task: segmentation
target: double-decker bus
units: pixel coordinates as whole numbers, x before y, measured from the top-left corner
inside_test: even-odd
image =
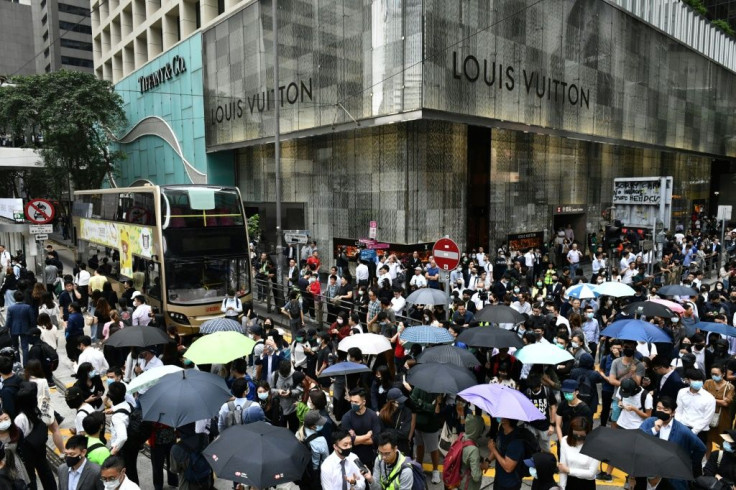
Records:
[[[246,313],[252,302],[250,253],[246,219],[239,190],[234,187],[203,185],[155,185],[144,183],[133,187],[76,191],[73,209],[73,233],[78,261],[87,264],[93,256],[110,271],[108,275],[116,290],[121,291],[123,281],[132,280],[135,289],[144,293],[152,307],[158,307],[169,325],[177,325],[181,334],[195,334],[201,322],[221,315],[220,308],[228,289],[234,289],[240,298]]]

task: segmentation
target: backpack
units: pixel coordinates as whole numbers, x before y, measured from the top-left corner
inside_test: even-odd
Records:
[[[316,469],[313,466],[311,457],[301,477],[297,482],[301,490],[316,490],[321,488],[320,479],[320,469],[322,462],[322,460]],[[324,437],[319,433],[314,433],[303,440],[302,442],[310,452],[311,455],[312,451],[311,446],[311,441],[319,437]]]
[[[442,476],[445,486],[449,488],[455,488],[459,486],[462,480],[463,474],[461,473],[462,461],[462,454],[465,447],[477,445],[471,440],[465,439],[464,433],[459,435],[456,441],[451,444],[443,463],[444,467]]]
[[[292,319],[300,318],[301,307],[298,301],[299,300],[290,300],[289,303],[288,307],[288,311]]]
[[[58,367],[59,363],[59,358],[58,354],[55,349],[45,342],[41,341],[40,345],[42,356],[42,361],[45,366],[51,371],[55,371]]]
[[[538,440],[534,434],[528,429],[524,427],[517,427],[514,432],[514,440],[522,440],[524,451],[522,459],[529,459],[534,454],[542,451]],[[516,469],[517,472],[522,478],[530,476],[529,469],[523,462],[521,464],[517,464]]]
[[[123,408],[114,411],[112,414],[123,413],[129,416],[129,421],[127,430],[128,434],[128,439],[126,442],[140,446],[150,437],[153,431],[153,422],[143,421],[141,409],[129,405],[131,410],[127,410]],[[131,437],[133,435],[136,437]]]
[[[405,468],[410,467],[413,474],[413,482],[411,490],[426,490],[429,488],[425,474],[421,464],[405,456],[405,459],[401,466],[401,470],[396,472],[392,478],[387,482],[387,486],[390,486],[393,481],[400,476],[401,473]]]
[[[578,394],[578,398],[590,407],[594,407],[592,403],[594,399],[593,393],[594,387],[589,378],[584,375],[580,375],[577,380],[579,393]]]
[[[225,429],[234,425],[243,425],[243,419],[242,415],[244,410],[252,404],[252,402],[248,401],[242,406],[236,405],[234,401],[227,402],[228,411],[225,417]]]
[[[183,475],[185,480],[190,483],[196,483],[204,486],[208,481],[211,481],[212,473],[211,468],[204,457],[201,452],[188,452],[188,463]]]

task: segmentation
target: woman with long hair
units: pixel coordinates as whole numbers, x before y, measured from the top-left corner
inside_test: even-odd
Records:
[[[121,319],[118,311],[113,309],[109,313],[110,321],[106,322],[103,327],[101,333],[103,341],[103,344],[116,332],[125,327],[124,323]],[[109,366],[122,366],[124,362],[124,356],[126,353],[123,349],[114,347],[104,344],[103,351],[104,356],[107,361]],[[102,297],[99,301],[103,301]]]
[[[409,437],[411,429],[412,415],[411,409],[405,405],[407,398],[400,389],[395,387],[388,390],[386,402],[381,409],[378,415],[382,426],[382,431],[392,430],[396,432],[398,440],[398,447],[403,454],[411,454],[411,445]]]
[[[74,385],[79,388],[82,392],[86,403],[88,403],[98,410],[102,407],[102,396],[105,391],[100,375],[93,368],[92,364],[88,362],[84,362],[78,366],[77,373],[77,380]]]
[[[31,483],[23,461],[19,452],[19,446],[22,436],[20,430],[16,427],[8,413],[0,412],[0,441],[5,451],[5,456],[3,468],[7,468],[8,472],[15,473],[19,479],[23,480],[27,484]]]
[[[49,385],[47,381],[40,361],[36,359],[32,359],[27,362],[25,367],[24,376],[25,380],[36,384],[37,388],[37,405],[40,411],[42,420],[46,425],[51,433],[54,444],[62,454],[64,450],[64,443],[60,431],[59,425],[56,418],[56,414],[51,405],[51,395]]]
[[[59,330],[52,322],[50,316],[46,313],[39,313],[37,320],[37,325],[41,332],[41,340],[50,346],[55,350],[58,349],[58,344]]]
[[[103,285],[101,293],[101,297],[107,301],[110,308],[115,308],[119,301],[117,294],[113,289],[111,283],[107,280]]]
[[[18,392],[15,408],[19,411],[14,420],[15,424],[24,436],[20,444],[21,452],[31,482],[30,487],[37,488],[36,481],[36,471],[44,490],[57,490],[56,480],[47,459],[47,451],[46,442],[48,438],[48,429],[41,417],[37,402],[37,386],[34,382],[23,386]]]
[[[395,386],[395,379],[393,374],[387,365],[383,364],[375,368],[373,381],[371,385],[370,396],[370,408],[376,411],[380,410],[385,404],[388,391]]]
[[[33,286],[31,295],[32,299],[33,305],[36,309],[37,313],[43,303],[43,298],[47,291],[44,285],[40,283],[35,283]]]
[[[110,305],[104,297],[100,297],[95,304],[94,319],[91,331],[91,336],[92,340],[100,338],[104,325],[111,321],[110,315],[111,309]]]
[[[257,388],[257,395],[258,401],[266,417],[270,423],[274,425],[278,424],[281,418],[281,409],[279,399],[273,396],[271,388],[268,382],[264,381],[259,381]]]
[[[62,318],[61,313],[59,306],[56,302],[52,293],[45,292],[41,298],[41,304],[38,311],[39,315],[43,313],[48,315],[53,325],[58,327],[60,319]]]
[[[13,296],[18,287],[18,281],[11,266],[6,267],[5,275],[3,281],[2,286],[0,286],[0,292],[3,296],[4,302],[4,306],[7,308],[16,303]]]
[[[600,465],[600,461],[584,455],[580,451],[591,428],[591,422],[585,417],[575,417],[571,422],[567,434],[560,443],[560,461],[558,465],[560,476],[560,486],[567,490],[596,490],[596,474]]]

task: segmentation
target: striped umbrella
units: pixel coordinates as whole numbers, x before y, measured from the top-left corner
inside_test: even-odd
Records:
[[[445,344],[454,342],[454,338],[446,328],[424,325],[406,328],[400,335],[400,339],[408,343],[424,345]]]
[[[236,320],[223,317],[218,317],[206,321],[201,324],[199,330],[201,334],[209,334],[217,332],[234,331],[242,334],[245,333],[241,324]]]
[[[584,283],[580,283],[582,284],[577,284],[567,289],[565,293],[567,297],[571,298],[582,299],[592,299],[598,297],[600,294],[593,289],[595,285]]]

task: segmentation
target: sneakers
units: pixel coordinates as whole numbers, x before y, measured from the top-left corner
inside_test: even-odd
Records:
[[[440,483],[441,481],[440,474],[439,470],[433,470],[432,474],[431,483],[436,484]]]
[[[613,476],[605,472],[599,472],[596,476],[596,480],[607,481],[609,482],[613,480]]]

